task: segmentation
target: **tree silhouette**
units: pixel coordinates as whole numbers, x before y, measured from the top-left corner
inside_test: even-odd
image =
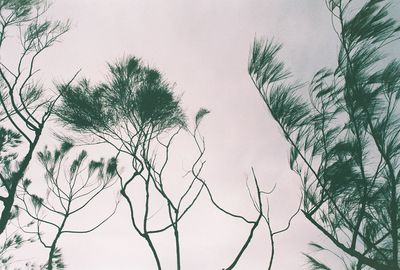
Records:
[[[129,160],[129,172],[124,174],[117,170],[117,175],[120,181],[121,193],[129,207],[132,225],[135,230],[147,243],[151,251],[158,269],[162,266],[157,249],[152,239],[153,235],[172,229],[175,241],[175,252],[177,269],[181,269],[181,258],[179,224],[182,218],[194,204],[205,185],[198,179],[204,164],[202,160],[205,149],[204,139],[199,132],[198,128],[202,119],[209,111],[203,108],[196,114],[194,131],[190,131],[187,126],[186,119],[181,107],[180,100],[172,91],[172,86],[161,75],[157,70],[146,66],[138,59],[134,57],[130,57],[109,66],[110,74],[107,81],[96,86],[91,86],[88,80],[83,79],[76,85],[60,85],[59,89],[62,103],[56,109],[57,116],[74,130],[92,139],[91,143],[106,143],[115,149],[117,157],[122,162]],[[194,138],[195,144],[195,149],[198,153],[187,176],[191,178],[187,182],[179,181],[183,187],[181,193],[169,194],[166,185],[170,184],[164,173],[170,161],[170,149],[175,137],[184,131]],[[154,211],[152,205],[161,198],[166,205],[168,220],[167,224],[155,228],[149,221],[159,210]],[[142,190],[144,208],[140,216],[130,193],[134,188]]]
[[[30,179],[25,179],[22,183],[19,191],[16,196],[21,202],[21,208],[35,223],[35,230],[30,230],[22,228],[23,232],[36,235],[41,243],[45,248],[49,249],[49,253],[47,263],[41,268],[50,270],[55,269],[64,269],[65,265],[62,258],[61,250],[58,245],[61,236],[68,234],[81,234],[93,231],[106,222],[115,212],[118,203],[117,202],[113,211],[101,221],[90,228],[84,229],[76,229],[80,225],[70,225],[72,219],[79,213],[86,210],[96,199],[102,193],[116,182],[116,159],[112,158],[107,161],[103,159],[87,161],[88,155],[86,151],[81,151],[71,163],[67,161],[69,153],[73,145],[69,142],[64,142],[58,150],[50,151],[46,148],[42,151],[38,153],[38,158],[45,171],[45,180],[47,188],[44,196],[39,196],[29,191],[29,188],[32,183]]]
[[[17,159],[17,155],[12,153],[1,159],[0,170],[0,189],[5,195],[0,197],[3,206],[0,218],[0,235],[4,231],[11,216],[17,187],[24,175],[43,130],[44,126],[50,115],[55,102],[57,98],[43,98],[43,88],[36,80],[35,76],[38,71],[36,67],[36,60],[43,52],[54,44],[69,28],[69,23],[53,22],[43,18],[49,6],[45,2],[36,0],[1,0],[0,5],[0,49],[2,54],[8,50],[11,46],[20,50],[21,54],[16,58],[8,62],[2,57],[0,61],[0,114],[2,133],[6,132],[6,137],[11,140],[1,142],[7,144],[16,139],[25,143],[20,146],[24,154],[21,159]],[[18,36],[17,41],[13,40],[13,35]],[[1,145],[3,153],[5,145]]]
[[[326,5],[331,13],[334,29],[341,44],[335,69],[324,68],[316,73],[309,87],[309,98],[306,100],[302,86],[288,80],[290,75],[283,63],[276,58],[281,46],[271,41],[255,40],[250,57],[248,71],[263,100],[291,146],[290,157],[290,166],[302,179],[304,197],[302,210],[306,218],[340,249],[355,260],[349,262],[346,258],[341,258],[348,269],[399,269],[399,183],[400,125],[399,118],[400,62],[396,59],[390,60],[384,57],[384,47],[398,39],[399,24],[388,16],[389,3],[383,0],[373,0],[362,2],[339,0],[327,0]],[[327,265],[308,255],[311,266],[315,269],[330,269]],[[314,247],[320,250],[328,250],[320,244],[312,243]]]
[[[245,217],[245,216],[233,213],[220,206],[215,200],[208,186],[204,183],[207,191],[214,206],[225,214],[232,217],[243,221],[251,226],[249,234],[237,254],[228,267],[221,269],[224,270],[230,270],[234,269],[248,247],[252,240],[255,232],[262,223],[264,222],[267,228],[267,233],[270,242],[271,254],[268,261],[268,270],[272,269],[275,256],[275,237],[280,234],[287,231],[290,227],[293,219],[300,211],[300,204],[297,209],[288,219],[286,226],[279,229],[274,228],[270,215],[270,204],[267,196],[271,195],[274,192],[276,185],[269,191],[264,191],[260,188],[258,179],[253,168],[252,169],[252,174],[255,186],[255,194],[254,196],[247,182],[247,188],[254,207],[258,214],[257,215],[256,219],[252,220]]]

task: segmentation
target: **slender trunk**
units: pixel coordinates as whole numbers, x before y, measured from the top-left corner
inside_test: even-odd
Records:
[[[231,265],[224,269],[227,270],[232,270],[237,264],[244,252],[247,248],[251,241],[253,237],[255,229],[257,228],[260,222],[262,216],[260,215],[256,221],[254,223],[250,231],[249,235],[246,240],[244,244],[240,250],[238,254],[235,258]]]
[[[161,270],[161,265],[157,252],[147,231],[147,225],[149,209],[149,200],[150,192],[149,188],[151,187],[149,185],[150,183],[148,179],[145,183],[145,190],[146,194],[145,205],[145,211],[143,221],[143,236],[147,242],[152,252],[152,253],[157,265],[157,269],[160,270]]]
[[[11,217],[12,206],[14,205],[14,201],[17,188],[19,183],[24,176],[28,166],[32,158],[34,150],[38,142],[41,133],[41,129],[40,131],[36,133],[35,139],[29,147],[28,152],[20,164],[18,170],[12,174],[10,178],[9,177],[10,187],[8,190],[8,195],[3,202],[3,209],[0,216],[0,235],[5,231],[8,222]]]
[[[0,218],[0,233],[1,235],[4,231],[6,227],[11,216],[11,212],[13,204],[14,204],[14,200],[16,189],[16,185],[12,184],[12,185],[9,191],[8,192],[8,196],[3,202],[3,209]],[[11,178],[10,181],[14,182],[16,178]]]
[[[180,270],[181,268],[180,248],[179,237],[179,235],[178,225],[177,218],[178,218],[176,215],[176,219],[174,227],[173,225],[175,239],[176,253],[177,266],[177,270]]]
[[[146,185],[146,205],[144,223],[144,230],[145,231],[141,232],[137,225],[135,221],[133,204],[128,195],[126,192],[127,184],[129,184],[138,174],[139,176],[139,172],[135,172],[133,176],[132,176],[125,185],[126,186],[122,186],[121,191],[122,196],[125,198],[128,204],[130,212],[130,216],[132,224],[134,228],[139,235],[145,239],[150,248],[154,258],[156,262],[157,268],[159,270],[161,270],[161,264],[156,250],[149,235],[146,231],[147,231],[147,221],[146,221],[148,213],[148,202],[149,200],[148,185]]]
[[[147,233],[144,237],[146,240],[152,252],[154,258],[156,262],[157,268],[159,270],[161,270],[161,264],[156,250],[148,234]]]
[[[275,249],[275,245],[274,241],[273,236],[274,235],[270,234],[271,246],[271,254],[268,267],[268,270],[271,270],[272,268],[272,266],[274,258]]]
[[[64,216],[63,220],[59,228],[50,248],[50,249],[47,266],[47,270],[53,270],[53,261],[55,254],[55,253],[57,250],[57,243],[61,235],[66,222],[68,218],[70,213],[71,199],[69,199],[67,209]]]
[[[61,235],[61,231],[59,230],[55,238],[52,243],[49,254],[48,258],[47,267],[48,270],[53,270],[53,261],[57,246],[57,243]]]

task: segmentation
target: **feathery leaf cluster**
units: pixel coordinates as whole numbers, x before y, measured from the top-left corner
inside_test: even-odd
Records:
[[[73,127],[76,131],[85,132],[90,132],[94,130],[101,132],[108,132],[115,129],[122,123],[128,123],[136,132],[150,128],[158,132],[177,127],[182,127],[186,126],[184,114],[180,106],[180,100],[175,95],[172,90],[172,86],[162,78],[161,74],[157,70],[144,66],[138,58],[130,57],[114,64],[109,64],[109,69],[110,73],[108,82],[99,84],[95,86],[91,86],[88,80],[84,79],[74,86],[68,85],[62,85],[58,87],[63,101],[61,105],[57,107],[56,114],[63,122]]]
[[[309,87],[309,98],[307,99],[299,92],[300,86],[287,81],[289,74],[276,56],[281,46],[269,41],[256,40],[253,46],[249,64],[249,73],[272,115],[279,125],[291,146],[290,157],[290,166],[302,179],[304,198],[303,212],[308,219],[343,251],[356,259],[356,270],[371,267],[378,269],[399,269],[398,247],[400,222],[399,218],[400,200],[399,192],[400,158],[400,61],[385,59],[383,48],[388,44],[396,40],[400,31],[400,24],[388,16],[389,5],[383,0],[368,0],[352,15],[357,7],[353,1],[327,1],[327,6],[340,29],[335,29],[340,42],[340,50],[338,56],[338,66],[334,69],[324,68],[316,73]],[[314,269],[330,269],[322,263],[308,256],[310,262]]]

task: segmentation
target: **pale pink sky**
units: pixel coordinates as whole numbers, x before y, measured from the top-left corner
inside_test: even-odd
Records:
[[[79,0],[55,0],[49,13],[53,19],[71,20],[72,30],[39,60],[44,82],[68,80],[78,69],[82,69],[81,74],[95,81],[100,81],[106,72],[106,63],[127,55],[134,55],[159,68],[170,82],[177,82],[176,90],[183,95],[182,99],[187,113],[192,116],[200,107],[207,107],[212,113],[203,121],[202,130],[207,143],[206,166],[203,177],[213,190],[218,201],[232,211],[251,217],[257,216],[247,193],[245,181],[253,165],[263,188],[267,191],[277,182],[277,188],[271,198],[272,220],[274,228],[282,227],[298,204],[299,194],[299,180],[288,168],[288,146],[271,118],[247,75],[247,64],[250,46],[255,36],[273,38],[285,45],[281,55],[298,80],[308,81],[319,68],[334,64],[337,44],[323,0],[196,0]],[[95,232],[85,235],[66,235],[60,242],[68,269],[77,270],[105,269],[131,270],[156,269],[147,244],[131,228],[125,201],[121,201],[117,215]],[[250,228],[239,221],[230,218],[213,209],[203,196],[191,213],[183,220],[181,232],[183,269],[194,270],[208,270],[221,269],[230,263],[241,246]],[[289,231],[276,237],[276,257],[273,268],[283,270],[306,269],[303,252],[309,251],[307,243],[312,240],[319,241],[323,239],[300,214],[294,221]],[[270,251],[265,225],[258,229],[253,241],[236,269],[241,270],[252,270],[265,269]],[[156,238],[156,244],[161,251],[161,258],[166,270],[174,269],[172,232],[168,236]],[[174,176],[182,175],[189,164],[187,154],[187,141],[176,145],[177,155]],[[29,258],[35,257],[41,263],[44,259],[43,247],[34,244],[22,257]],[[94,210],[109,209],[109,204],[104,200],[98,202]],[[91,219],[91,215],[83,217],[84,222]],[[93,218],[100,216],[93,212]]]

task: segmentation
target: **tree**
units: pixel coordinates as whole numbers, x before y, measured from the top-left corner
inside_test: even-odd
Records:
[[[243,221],[251,226],[251,228],[248,236],[239,250],[238,253],[228,267],[221,269],[224,270],[230,270],[234,269],[248,247],[252,240],[255,232],[262,223],[265,222],[267,229],[267,234],[270,242],[271,254],[268,261],[268,270],[272,269],[275,253],[275,236],[276,236],[288,230],[294,217],[300,212],[300,205],[294,213],[289,218],[285,227],[278,229],[273,229],[272,222],[270,215],[270,203],[267,197],[264,202],[264,197],[269,196],[274,192],[276,185],[268,192],[262,190],[259,185],[259,181],[255,173],[254,168],[252,168],[252,175],[254,180],[256,193],[254,196],[247,182],[246,185],[254,207],[258,213],[256,219],[254,220],[249,219],[242,215],[236,214],[229,211],[220,206],[215,200],[208,186],[204,183],[205,186],[211,201],[214,206],[225,214],[232,217]]]
[[[38,0],[0,0],[0,48],[2,55],[11,49],[19,49],[19,56],[8,62],[2,57],[0,61],[0,115],[2,131],[8,139],[2,142],[2,156],[7,143],[12,145],[15,140],[23,142],[20,151],[24,153],[22,159],[17,159],[16,151],[1,160],[0,169],[0,186],[2,194],[7,194],[0,197],[3,206],[0,218],[0,234],[3,233],[12,214],[12,209],[17,188],[26,171],[43,130],[44,126],[50,115],[57,98],[44,98],[43,88],[36,80],[35,76],[38,71],[36,67],[36,60],[44,51],[53,45],[68,29],[70,24],[57,21],[52,22],[43,17],[49,6],[45,2]],[[13,35],[17,36],[17,40],[13,39]]]
[[[34,242],[35,238],[25,238],[21,232],[20,227],[28,228],[33,225],[30,221],[27,225],[22,226],[16,225],[15,228],[11,229],[11,232],[6,229],[4,234],[0,237],[3,243],[0,247],[0,263],[7,268],[12,262],[13,256],[10,252],[17,249],[21,248],[25,244]],[[11,165],[17,157],[17,154],[14,149],[18,147],[21,143],[21,136],[17,133],[12,131],[12,130],[0,127],[0,163],[3,167],[3,173],[11,171]],[[18,218],[19,214],[19,209],[15,207],[11,210],[10,216],[8,222],[9,224],[14,220]]]
[[[148,244],[158,269],[162,267],[157,248],[152,240],[153,235],[172,229],[175,241],[176,268],[181,270],[181,258],[179,224],[182,218],[194,204],[203,189],[204,183],[198,179],[205,163],[202,159],[205,149],[204,140],[199,132],[199,125],[202,119],[209,111],[203,108],[196,114],[194,131],[189,131],[179,98],[172,92],[172,86],[161,75],[157,70],[146,66],[138,59],[134,57],[129,57],[109,66],[110,74],[106,82],[94,86],[90,85],[89,81],[84,79],[75,85],[60,85],[61,104],[56,108],[56,114],[61,121],[86,138],[91,143],[105,143],[114,148],[117,158],[122,162],[128,160],[129,172],[123,174],[120,167],[116,172],[120,182],[121,193],[129,207],[131,222],[134,229]],[[187,176],[191,177],[188,182],[179,181],[181,192],[168,193],[168,183],[165,174],[170,158],[170,149],[175,137],[186,130],[194,139],[198,153]],[[153,210],[153,206],[158,199],[163,199],[168,218],[166,224],[156,227],[150,224],[150,219],[160,210]],[[134,187],[142,190],[144,208],[140,216],[130,193]]]
[[[73,161],[67,163],[68,154],[71,150],[73,146],[70,142],[63,142],[60,148],[51,152],[46,148],[42,151],[38,153],[39,160],[45,171],[45,178],[47,187],[45,196],[39,196],[30,192],[29,188],[32,182],[30,179],[25,179],[20,186],[20,189],[16,196],[20,200],[22,205],[21,209],[35,222],[35,230],[29,230],[22,228],[24,232],[36,235],[42,245],[49,250],[47,262],[43,268],[48,270],[57,269],[64,269],[65,265],[62,258],[61,249],[57,246],[62,235],[69,234],[82,234],[92,232],[106,222],[115,213],[118,202],[116,203],[113,211],[100,222],[88,229],[73,229],[68,225],[75,216],[84,210],[100,195],[107,189],[111,187],[116,181],[116,159],[112,158],[107,161],[103,159],[87,161],[88,155],[86,151],[81,151]]]
[[[332,21],[340,43],[340,48],[337,60],[337,67],[333,69],[325,68],[317,72],[310,84],[308,99],[304,94],[303,87],[288,80],[290,74],[276,55],[282,46],[271,41],[255,40],[250,57],[248,71],[265,104],[290,144],[290,167],[301,177],[304,196],[302,212],[307,219],[343,252],[353,258],[353,263],[343,260],[347,268],[356,269],[399,269],[399,186],[400,168],[399,164],[400,146],[399,138],[400,128],[399,106],[400,90],[400,61],[396,59],[390,60],[384,57],[385,46],[398,39],[399,24],[388,16],[389,4],[385,0],[372,0],[360,2],[348,0],[327,0],[326,4],[332,16]],[[330,269],[325,264],[310,256],[310,262],[315,269]],[[312,244],[321,250],[327,250],[323,245]]]

